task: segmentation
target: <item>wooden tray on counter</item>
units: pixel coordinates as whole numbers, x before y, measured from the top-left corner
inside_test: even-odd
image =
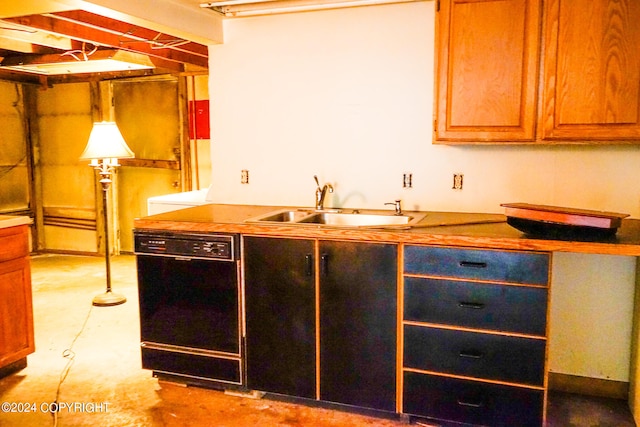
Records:
[[[505,214],[510,225],[528,234],[560,238],[596,239],[613,237],[622,223],[622,219],[628,217],[628,214],[542,205],[538,205],[523,203],[506,203],[500,205],[505,207]]]

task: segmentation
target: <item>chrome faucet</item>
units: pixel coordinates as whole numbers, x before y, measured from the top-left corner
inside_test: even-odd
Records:
[[[324,210],[324,201],[326,194],[326,192],[333,193],[334,189],[330,184],[326,184],[321,187],[316,175],[313,175],[317,185],[317,188],[315,193],[316,199],[315,210]]]
[[[395,209],[395,215],[401,215],[403,214],[401,204],[401,200],[399,199],[397,199],[393,202],[385,203],[385,205],[394,205]]]

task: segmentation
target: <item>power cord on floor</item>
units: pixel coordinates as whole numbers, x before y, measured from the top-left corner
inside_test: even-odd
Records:
[[[73,347],[78,339],[84,331],[93,309],[93,305],[90,305],[90,307],[80,330],[75,336],[70,345],[67,349],[63,350],[62,354],[63,358],[67,359],[67,362],[60,374],[59,381],[54,401],[52,405],[54,408],[51,413],[53,417],[53,426],[57,427],[58,423],[58,403],[62,384],[66,379],[74,363],[75,358],[75,354],[73,350]]]

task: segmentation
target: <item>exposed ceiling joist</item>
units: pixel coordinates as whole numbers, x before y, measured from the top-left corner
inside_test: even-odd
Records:
[[[29,71],[39,73],[44,69],[41,63],[44,59],[52,64],[65,63],[65,67],[48,67],[60,73],[68,68],[67,74],[92,72],[93,68],[80,63],[75,65],[71,61],[90,61],[97,51],[103,56],[113,56],[113,52],[122,51],[147,57],[155,69],[142,71],[133,66],[125,68],[125,77],[143,74],[172,73],[206,71],[208,67],[208,48],[204,45],[129,23],[79,10],[6,18],[0,22],[0,78],[25,81],[42,82],[42,77],[29,76]],[[119,74],[106,67],[101,78],[113,78]],[[21,64],[36,64],[40,67],[20,67]],[[68,82],[67,78],[46,77]],[[27,73],[22,78],[20,73]],[[16,68],[9,69],[10,64]]]
[[[124,49],[146,54],[162,59],[204,67],[208,66],[207,47],[130,24],[82,11],[73,11],[42,15],[34,15],[16,18],[7,18],[6,21],[26,26],[51,34],[73,38],[74,40],[99,46]]]
[[[11,40],[29,45],[42,46],[56,49],[67,50],[72,48],[71,38],[48,33],[41,32],[29,27],[20,26],[7,21],[0,20],[0,38],[7,40]],[[23,51],[30,53],[31,49]]]

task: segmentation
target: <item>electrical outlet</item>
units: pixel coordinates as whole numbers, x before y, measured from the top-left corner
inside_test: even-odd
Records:
[[[404,173],[403,176],[403,188],[412,188],[412,173]]]
[[[462,190],[463,188],[463,179],[464,175],[460,173],[454,173],[453,176],[453,185],[452,189],[457,190]]]
[[[241,184],[249,184],[249,171],[247,170],[241,170]]]

